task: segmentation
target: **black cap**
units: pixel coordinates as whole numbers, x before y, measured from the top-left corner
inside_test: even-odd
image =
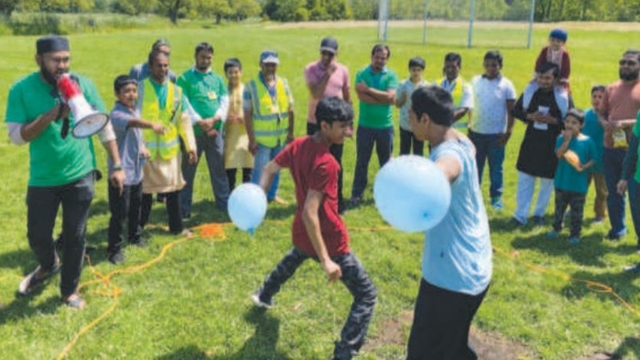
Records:
[[[60,36],[54,35],[43,37],[38,39],[36,43],[37,54],[42,54],[50,52],[61,51],[70,51],[69,43],[67,38]]]
[[[326,37],[321,41],[321,45],[320,50],[322,51],[326,51],[330,52],[334,54],[337,52],[338,48],[338,43],[336,39],[332,37]]]

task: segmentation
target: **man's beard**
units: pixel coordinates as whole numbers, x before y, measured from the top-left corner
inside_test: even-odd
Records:
[[[640,72],[626,73],[626,74],[621,71],[620,70],[619,75],[620,79],[624,81],[631,81],[636,80],[639,78]]]
[[[58,85],[57,84],[57,81],[58,77],[62,74],[56,74],[55,76],[52,74],[42,66],[40,68],[41,76],[44,78],[46,82],[54,86]]]

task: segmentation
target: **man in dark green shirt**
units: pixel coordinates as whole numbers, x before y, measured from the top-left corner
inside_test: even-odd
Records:
[[[204,151],[206,158],[210,180],[214,194],[216,205],[220,210],[226,211],[230,191],[225,169],[223,153],[224,147],[223,124],[227,117],[229,101],[227,87],[222,77],[211,70],[214,53],[213,46],[204,42],[197,45],[195,49],[195,65],[180,76],[177,83],[182,89],[194,110],[201,118],[194,125],[194,132],[196,139],[198,160]],[[198,163],[191,164],[187,161],[182,161],[182,170],[186,183],[181,195],[181,208],[183,218],[190,218],[191,210],[193,191],[193,183]]]

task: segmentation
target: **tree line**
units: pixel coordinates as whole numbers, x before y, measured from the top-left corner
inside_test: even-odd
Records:
[[[284,22],[298,21],[349,20],[373,20],[378,18],[379,0],[0,0],[0,15],[9,20],[13,12],[70,13],[105,12],[131,15],[154,14],[167,17],[175,23],[180,19],[214,19],[217,24],[223,20],[236,21],[259,17]],[[536,0],[534,19],[538,22],[573,21],[640,21],[640,0]],[[401,20],[429,18],[451,20],[468,18],[471,0],[390,0],[390,19]],[[531,0],[475,0],[475,12],[477,20],[528,20]]]

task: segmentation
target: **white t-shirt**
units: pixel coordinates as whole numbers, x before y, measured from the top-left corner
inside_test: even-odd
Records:
[[[508,118],[506,102],[510,100],[516,101],[516,91],[511,81],[502,75],[490,80],[483,76],[477,76],[472,79],[472,86],[475,106],[471,131],[482,134],[497,134],[505,132]]]

